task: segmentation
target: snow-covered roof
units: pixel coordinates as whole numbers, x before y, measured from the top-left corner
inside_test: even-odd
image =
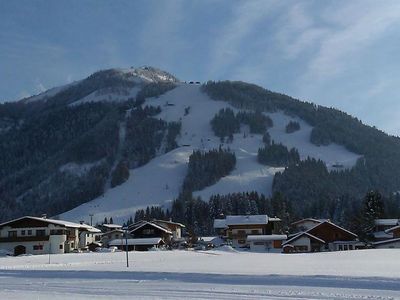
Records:
[[[375,225],[390,226],[395,226],[399,224],[399,219],[375,219]]]
[[[381,239],[385,238],[387,239],[389,238],[393,238],[393,234],[387,233],[387,232],[389,229],[386,231],[382,231],[374,232],[373,234],[374,238]],[[392,229],[391,227],[390,229]]]
[[[117,229],[122,228],[122,225],[114,224],[102,224],[101,226],[106,228],[113,229]]]
[[[131,234],[132,233],[146,225],[150,225],[163,231],[167,233],[171,234],[173,233],[169,230],[153,222],[150,222],[144,221],[142,224],[130,230]]]
[[[226,225],[254,225],[267,224],[268,222],[268,216],[266,215],[228,215],[230,216],[226,216]]]
[[[318,227],[321,226],[321,225],[326,223],[341,230],[346,232],[351,235],[352,235],[357,238],[358,236],[352,232],[331,222],[329,221],[324,221],[307,230],[306,232],[309,232]]]
[[[214,225],[213,227],[217,229],[226,228],[227,228],[226,219],[214,219]]]
[[[398,229],[400,229],[400,225],[398,225],[393,227],[392,227],[386,230],[385,229],[385,233],[388,233]]]
[[[161,238],[139,238],[135,239],[128,239],[127,242],[128,245],[155,245],[159,244],[162,240]],[[126,240],[124,239],[117,239],[110,241],[109,245],[111,246],[115,246],[126,245]]]
[[[305,235],[318,241],[320,241],[320,242],[325,244],[325,241],[307,232],[302,232],[300,233],[294,237],[290,239],[283,243],[283,245],[289,244],[290,243],[296,240],[302,236]]]
[[[153,220],[153,222],[160,223],[170,224],[179,226],[183,228],[187,227],[184,224],[176,222],[164,220],[160,220],[156,219],[157,220]]]
[[[327,220],[323,220],[311,218],[304,218],[306,219],[302,219],[295,222],[291,223],[291,225],[295,225],[293,226],[306,222],[320,223],[324,221],[325,221]]]
[[[255,241],[265,241],[282,240],[286,240],[287,238],[287,236],[285,235],[277,235],[271,234],[273,235],[249,235],[247,236],[247,240],[248,242]]]
[[[90,233],[99,233],[103,232],[99,229],[89,225],[85,224],[80,224],[85,226],[80,228],[86,229],[84,230],[87,231]]]
[[[90,225],[84,224],[75,223],[71,222],[62,220],[58,220],[46,218],[29,216],[24,216],[22,217],[8,221],[4,223],[0,224],[0,227],[6,226],[8,224],[25,219],[38,220],[36,221],[46,222],[46,223],[58,225],[71,228],[75,228],[89,230],[98,230]]]
[[[373,245],[388,244],[398,242],[400,241],[400,238],[393,238],[395,239],[391,239],[377,242],[372,243]]]

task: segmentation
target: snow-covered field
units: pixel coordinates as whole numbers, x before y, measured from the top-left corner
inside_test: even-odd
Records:
[[[211,128],[210,121],[220,109],[229,107],[235,111],[239,111],[225,102],[212,100],[205,94],[201,92],[199,85],[180,84],[178,87],[157,98],[147,99],[145,105],[161,106],[162,111],[157,117],[169,121],[182,121],[181,135],[176,142],[180,147],[170,152],[158,156],[142,167],[130,171],[130,179],[120,186],[110,189],[102,196],[61,215],[60,218],[73,221],[89,220],[89,214],[93,214],[93,222],[101,222],[106,217],[113,217],[114,221],[122,223],[129,219],[137,209],[144,208],[149,205],[164,205],[168,207],[170,202],[178,196],[186,173],[189,157],[193,150],[208,150],[218,148],[221,144],[220,139],[215,136]],[[284,170],[281,168],[274,168],[262,165],[257,162],[257,150],[263,146],[262,136],[258,134],[250,134],[244,125],[241,133],[235,134],[233,142],[222,146],[229,148],[236,153],[237,163],[235,169],[228,175],[215,184],[193,194],[207,201],[212,194],[226,194],[236,192],[256,191],[270,196],[273,177],[276,172]],[[333,144],[319,147],[311,144],[309,140],[312,127],[300,119],[291,117],[280,112],[268,114],[275,125],[268,130],[272,139],[289,147],[297,147],[303,160],[308,156],[321,159],[330,167],[335,164],[341,164],[345,167],[352,167],[355,163],[359,156],[346,150],[343,146]],[[302,127],[299,131],[289,134],[285,133],[285,128],[290,120],[297,120]],[[189,111],[185,116],[185,109]]]
[[[193,299],[381,299],[400,299],[400,250],[384,249],[310,254],[284,254],[213,251],[201,252],[185,251],[129,252],[130,267],[126,268],[125,253],[98,253],[51,255],[50,260],[47,255],[18,257],[0,257],[0,299],[87,299],[93,296],[99,299],[176,299],[180,298]]]

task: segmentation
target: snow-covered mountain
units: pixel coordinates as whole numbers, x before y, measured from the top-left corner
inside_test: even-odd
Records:
[[[138,209],[153,205],[162,205],[168,208],[171,201],[177,198],[187,171],[187,166],[190,154],[195,150],[202,150],[206,151],[220,147],[230,148],[236,154],[237,160],[236,166],[233,172],[220,180],[215,184],[193,194],[207,200],[212,194],[225,194],[239,192],[255,191],[269,196],[271,194],[272,182],[275,172],[285,169],[281,167],[270,167],[261,165],[257,160],[257,150],[263,146],[262,135],[249,133],[249,128],[242,126],[240,133],[235,134],[232,143],[221,143],[220,139],[215,136],[211,128],[210,121],[220,109],[229,107],[235,111],[239,110],[222,101],[214,101],[202,92],[199,85],[181,83],[176,88],[157,98],[149,98],[143,105],[159,106],[163,109],[156,117],[168,122],[175,121],[182,121],[181,133],[177,140],[179,147],[170,152],[161,154],[142,167],[131,170],[129,180],[117,187],[108,190],[101,196],[62,214],[60,218],[68,220],[87,220],[89,215],[94,214],[93,219],[99,222],[112,215],[114,220],[125,221]],[[347,150],[342,146],[334,144],[319,147],[310,143],[310,135],[312,127],[302,120],[288,116],[281,112],[267,114],[273,121],[274,125],[269,131],[272,139],[289,147],[298,148],[302,159],[310,157],[323,160],[329,168],[339,164],[351,169],[360,156]],[[302,125],[299,131],[289,134],[285,132],[285,127],[291,119],[298,122]],[[190,108],[189,114],[185,115],[185,108]]]
[[[188,170],[189,157],[196,149],[205,152],[215,149],[228,149],[235,154],[236,164],[230,173],[202,189],[193,191],[193,195],[207,202],[212,195],[255,191],[268,197],[275,192],[281,192],[300,208],[305,207],[310,211],[326,211],[326,207],[345,197],[361,197],[366,190],[376,188],[388,193],[400,190],[400,180],[396,175],[400,166],[400,140],[363,124],[358,120],[335,109],[320,107],[241,82],[225,82],[208,85],[182,82],[167,72],[150,67],[123,69],[110,69],[97,72],[86,78],[67,85],[51,89],[43,93],[17,102],[0,105],[0,221],[26,214],[38,215],[44,213],[73,221],[89,220],[93,215],[93,222],[100,222],[112,216],[115,222],[125,222],[138,210],[155,204],[170,209],[171,202],[179,196]],[[268,117],[273,125],[261,134],[252,133],[249,126],[242,122],[239,129],[228,139],[217,137],[211,125],[211,120],[224,108],[236,113],[260,111],[264,117]],[[260,164],[257,153],[265,144],[263,135],[267,132],[274,143],[298,150],[300,162],[292,166]],[[298,130],[288,131],[287,125],[292,121],[298,126]],[[325,206],[315,208],[321,198]]]
[[[111,86],[107,84],[98,86],[89,94],[79,99],[76,99],[68,105],[74,105],[91,102],[105,101],[122,102],[135,97],[144,85],[151,83],[167,82],[176,83],[180,81],[177,78],[167,72],[161,70],[150,66],[144,66],[137,68],[130,67],[132,68],[123,69],[119,68],[96,72],[87,79],[94,78],[98,81],[105,81],[113,79],[113,83]],[[68,88],[85,84],[84,80],[80,80],[63,86],[53,88],[34,96],[26,98],[20,101],[27,103],[30,103],[38,101],[46,101],[56,96],[61,92],[66,91]],[[119,82],[124,84],[115,84]]]

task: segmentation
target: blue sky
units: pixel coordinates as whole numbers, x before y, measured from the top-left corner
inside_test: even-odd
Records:
[[[400,1],[311,1],[282,1],[254,0],[250,1],[218,0],[180,1],[169,0],[119,1],[39,1],[5,1],[0,1],[0,101],[7,101],[38,93],[46,89],[86,77],[97,70],[106,68],[151,65],[170,72],[183,80],[210,80],[229,79],[246,81],[258,84],[271,90],[288,94],[294,97],[343,110],[391,134],[400,135],[400,59]]]

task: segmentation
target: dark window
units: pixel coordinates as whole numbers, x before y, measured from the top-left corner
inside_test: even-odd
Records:
[[[59,250],[60,248],[62,251],[63,247],[63,244],[60,244],[59,246]]]
[[[23,235],[23,237],[26,233],[26,231],[25,230],[21,230],[21,235]]]
[[[45,230],[36,230],[36,236],[45,236]]]
[[[43,245],[34,245],[33,248],[33,250],[37,251],[38,250],[43,250]]]
[[[32,235],[32,230],[28,230],[28,235]]]
[[[9,231],[8,233],[8,237],[17,237],[17,231]]]

